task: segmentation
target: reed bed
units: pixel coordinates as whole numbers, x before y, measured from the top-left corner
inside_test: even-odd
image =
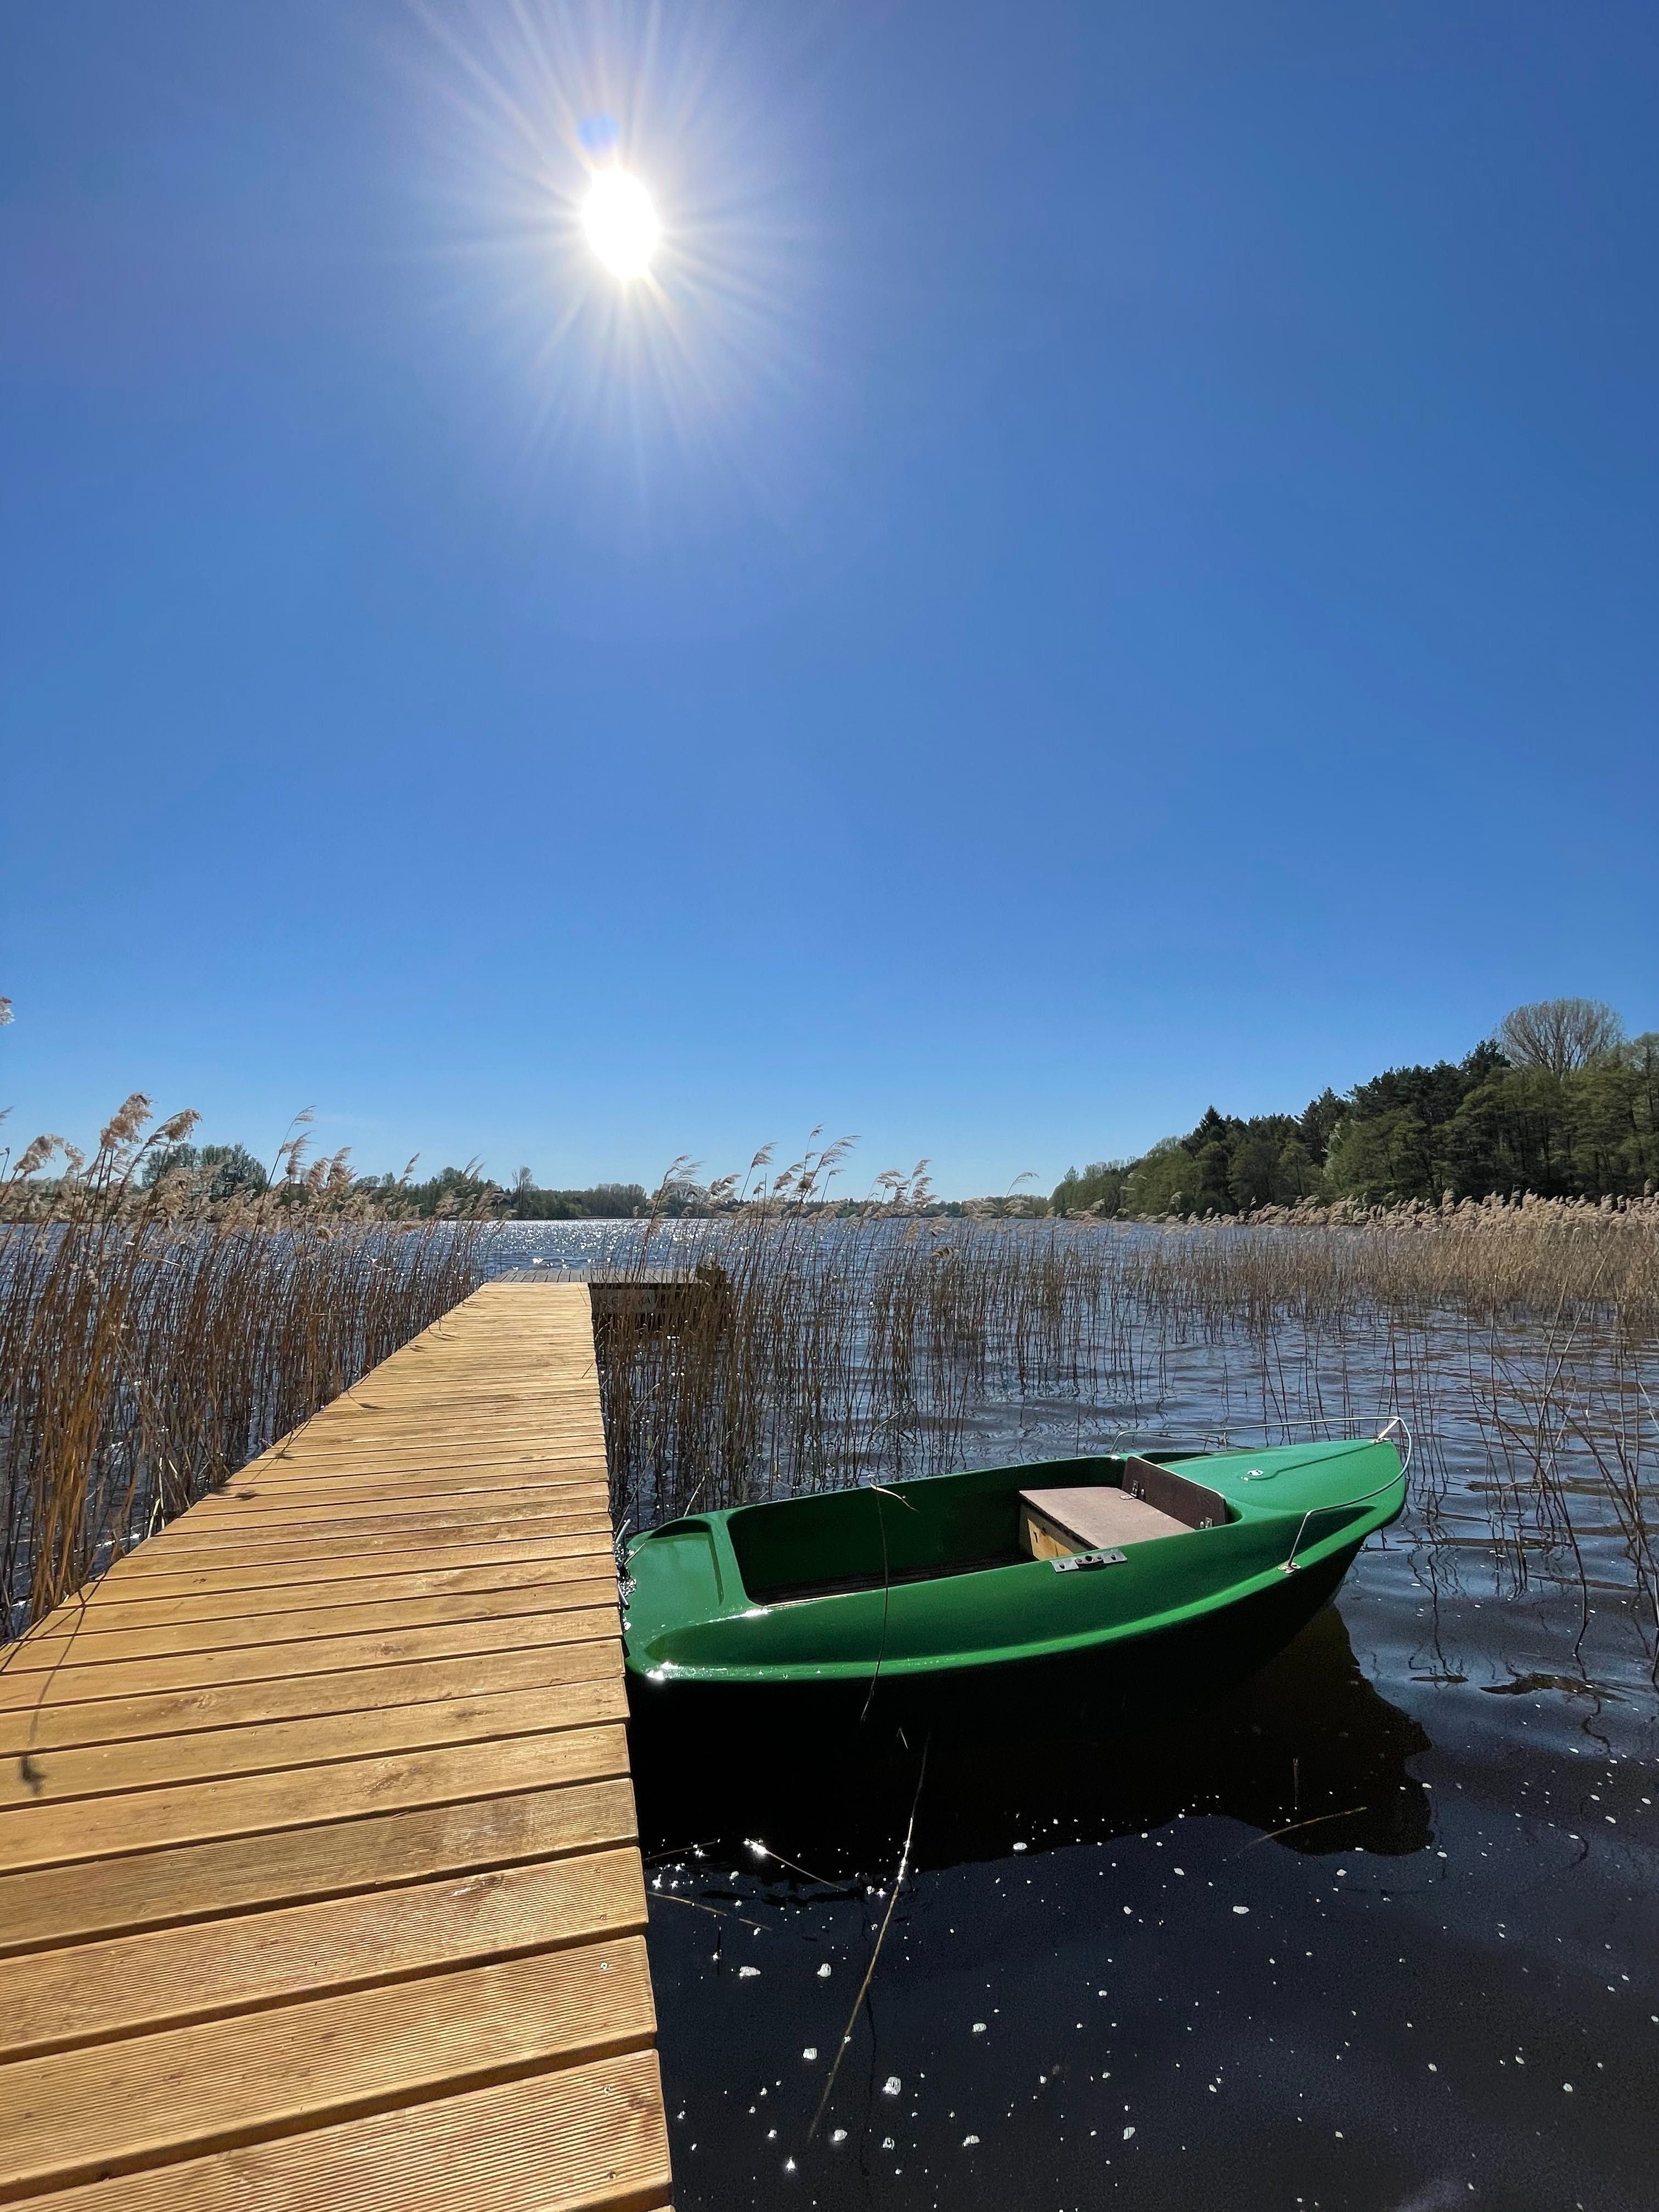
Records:
[[[1417,1497],[1428,1523],[1445,1510],[1449,1462],[1480,1462],[1492,1553],[1523,1581],[1540,1545],[1577,1561],[1587,1531],[1610,1540],[1649,1632],[1659,1633],[1659,1200],[1612,1206],[1528,1200],[1338,1219],[1297,1218],[1172,1226],[904,1219],[881,1207],[844,1220],[762,1201],[716,1222],[660,1224],[626,1249],[631,1265],[695,1268],[703,1288],[678,1302],[672,1326],[625,1304],[602,1339],[601,1370],[617,1522],[637,1528],[682,1512],[853,1481],[933,1473],[988,1459],[1056,1456],[1162,1435],[1172,1446],[1357,1433],[1403,1411],[1419,1437]]]
[[[140,1173],[149,1147],[187,1133],[188,1117],[176,1117],[145,1139],[148,1103],[135,1097],[110,1124],[90,1162],[69,1153],[66,1174],[43,1188],[39,1177],[51,1139],[29,1149],[0,1193],[0,1635],[16,1636],[126,1549],[216,1486],[470,1292],[488,1271],[482,1223],[461,1220],[404,1221],[360,1195],[341,1158],[304,1164],[301,1142],[290,1143],[273,1188],[209,1206],[195,1178],[169,1176],[146,1190]]]

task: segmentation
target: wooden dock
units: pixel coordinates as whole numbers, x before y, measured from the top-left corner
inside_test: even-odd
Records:
[[[672,2185],[654,2039],[589,1292],[580,1285],[486,1287],[11,1648],[0,1683],[0,2199],[76,2212],[659,2212]]]

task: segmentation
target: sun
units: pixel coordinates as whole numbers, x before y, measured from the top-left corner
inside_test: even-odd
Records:
[[[647,274],[659,240],[659,224],[648,192],[639,179],[618,168],[605,168],[595,176],[583,206],[583,222],[589,242],[599,260],[617,276],[628,281]]]

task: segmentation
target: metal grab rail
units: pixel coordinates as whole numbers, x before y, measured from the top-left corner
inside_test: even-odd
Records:
[[[1405,1481],[1413,1455],[1413,1442],[1409,1425],[1402,1415],[1397,1414],[1391,1418],[1370,1441],[1376,1443],[1393,1440],[1395,1431],[1404,1436],[1406,1449],[1397,1474],[1366,1494],[1335,1504],[1310,1507],[1304,1515],[1286,1559],[1281,1563],[1279,1571],[1287,1574],[1297,1571],[1297,1555],[1310,1521],[1320,1514],[1349,1510],[1364,1506],[1392,1488],[1395,1480]]]

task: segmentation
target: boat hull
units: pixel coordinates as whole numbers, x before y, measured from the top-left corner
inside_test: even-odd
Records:
[[[973,1728],[990,1723],[1069,1729],[1140,1724],[1171,1716],[1237,1689],[1282,1651],[1336,1594],[1361,1546],[1356,1541],[1219,1609],[1085,1648],[921,1671],[872,1670],[865,1679],[658,1680],[630,1668],[627,1684],[631,1720],[643,1739],[756,1734],[756,1740],[773,1741],[786,1727],[841,1732],[877,1723],[882,1729]]]

